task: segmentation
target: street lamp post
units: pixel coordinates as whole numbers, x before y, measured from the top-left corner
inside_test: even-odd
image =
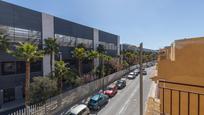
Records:
[[[143,43],[141,43],[140,46],[140,53],[139,58],[140,72],[140,115],[143,115]]]

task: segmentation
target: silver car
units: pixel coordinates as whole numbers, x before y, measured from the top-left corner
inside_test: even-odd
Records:
[[[89,115],[90,114],[90,110],[89,109],[86,105],[82,104],[78,104],[80,105],[76,105],[69,110],[69,111],[64,114],[66,115]]]

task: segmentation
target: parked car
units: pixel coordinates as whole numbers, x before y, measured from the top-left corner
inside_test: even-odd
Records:
[[[108,97],[113,97],[117,92],[117,86],[114,84],[109,85],[104,91],[104,94],[110,96]]]
[[[108,101],[109,97],[106,95],[102,93],[97,93],[99,94],[96,94],[90,98],[89,103],[88,101],[88,105],[89,109],[94,110],[98,110],[103,106],[108,103]]]
[[[76,105],[69,110],[69,111],[64,114],[66,115],[89,115],[90,114],[90,110],[89,109],[86,105],[82,104],[78,104],[80,105]]]
[[[118,80],[117,82],[116,80],[116,85],[118,89],[121,89],[125,87],[126,85],[126,81],[124,80]]]
[[[135,77],[136,77],[134,72],[130,72],[127,77],[129,79],[135,79]]]
[[[139,69],[135,69],[134,72],[135,76],[138,76],[139,72]]]
[[[143,71],[143,75],[147,75],[147,72],[145,71]]]
[[[141,74],[146,75],[147,75],[147,73],[144,69],[142,72],[144,72]],[[140,70],[138,73],[139,76],[140,72]]]

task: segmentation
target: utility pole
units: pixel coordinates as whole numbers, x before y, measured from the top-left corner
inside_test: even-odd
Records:
[[[105,90],[104,81],[105,77],[104,79],[104,55],[102,58],[102,73],[103,85],[103,92]]]
[[[139,58],[140,72],[140,115],[143,115],[143,43],[140,43],[140,47]]]

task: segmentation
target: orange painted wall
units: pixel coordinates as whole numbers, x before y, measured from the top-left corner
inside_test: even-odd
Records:
[[[160,51],[164,53],[161,53],[158,60],[158,75],[154,79],[158,80],[162,79],[163,80],[181,83],[199,85],[204,86],[204,38],[199,38],[187,39],[175,41],[174,45],[172,45]],[[204,95],[200,95],[200,98],[199,103],[198,101],[198,95],[192,93],[188,94],[187,92],[196,92],[200,94],[204,94],[204,88],[192,87],[180,85],[174,85],[166,83],[159,83],[159,85],[166,88],[175,89],[177,89],[171,92],[171,90],[167,89],[164,90],[160,88],[161,113],[163,110],[163,101],[164,101],[164,112],[167,113],[174,115],[178,115],[179,111],[179,106],[180,108],[180,115],[187,115],[188,112],[192,115],[196,115],[198,111],[198,103],[200,107],[199,109],[200,115],[204,115],[204,109],[200,109],[204,107]],[[180,92],[180,107],[179,104],[179,91],[175,91],[177,90],[181,90],[185,92]],[[189,112],[188,110],[188,104],[190,109]],[[188,100],[190,100],[190,103],[188,103]],[[163,100],[163,96],[164,96],[164,100]],[[172,103],[171,101],[172,98]]]

